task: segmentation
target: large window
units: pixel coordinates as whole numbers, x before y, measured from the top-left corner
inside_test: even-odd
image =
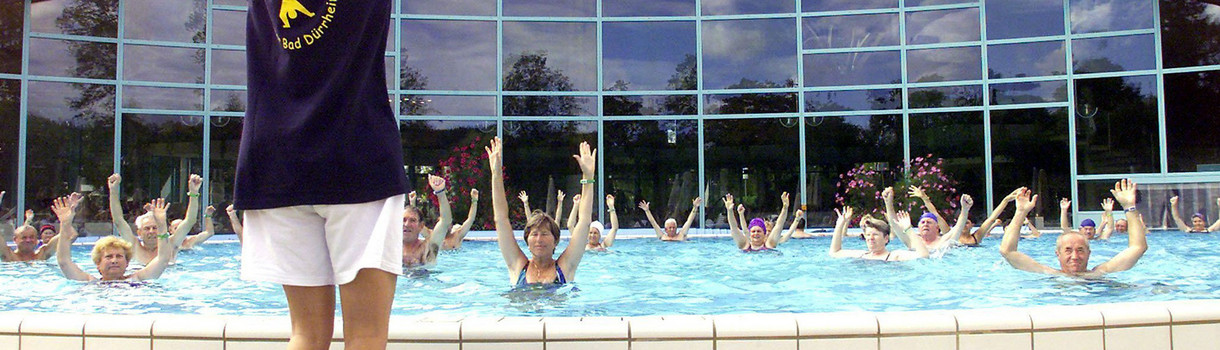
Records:
[[[746,216],[751,217],[765,217],[779,213],[781,206],[780,195],[784,192],[790,192],[793,206],[799,206],[799,172],[800,158],[795,156],[799,151],[798,129],[787,125],[783,118],[704,120],[705,161],[704,168],[708,196],[706,217],[717,227],[724,227],[724,204],[717,199],[731,192],[738,202],[747,208]]]
[[[434,199],[427,181],[427,174],[445,177],[450,181],[448,187],[455,223],[461,223],[467,217],[470,204],[470,189],[480,189],[479,218],[473,225],[479,229],[488,229],[492,218],[489,168],[484,148],[496,134],[496,121],[402,121],[400,127],[403,143],[405,169],[410,185],[423,200],[430,201],[428,205],[421,205],[428,217],[435,220],[437,214]],[[520,208],[514,192],[509,195],[510,208]],[[511,145],[504,150],[506,152],[516,145]]]
[[[992,178],[993,204],[998,204],[1002,198],[1018,187],[1028,187],[1042,198],[1030,213],[1030,217],[1043,217],[1048,220],[1059,220],[1058,198],[1071,198],[1069,175],[1070,169],[1068,122],[1067,108],[1038,108],[1036,109],[998,110],[991,112]],[[980,222],[989,213],[976,210],[975,222]],[[987,208],[976,199],[978,208]],[[980,192],[975,198],[983,198]]]
[[[1197,0],[1160,0],[1161,40],[1163,61],[1165,68],[1172,68],[1220,64],[1220,4],[1211,4]]]
[[[920,157],[939,158],[944,160],[944,169],[957,183],[956,194],[968,194],[977,198],[984,198],[986,185],[985,176],[983,121],[982,112],[955,112],[945,113],[911,114],[909,118],[910,132],[910,145],[912,157]]]
[[[694,120],[660,120],[656,121],[609,121],[604,124],[604,147],[600,152],[604,158],[604,168],[601,172],[604,176],[606,193],[616,196],[616,211],[622,227],[651,227],[645,214],[636,207],[640,201],[648,201],[652,212],[659,225],[663,225],[666,218],[674,218],[682,224],[691,210],[692,199],[699,196],[698,165],[698,123]],[[702,227],[697,221],[691,227]],[[602,222],[606,223],[607,218],[603,216]],[[705,203],[716,204],[705,199]]]
[[[520,191],[527,191],[532,209],[541,209],[554,214],[557,203],[557,191],[562,191],[566,194],[564,207],[565,213],[572,208],[571,199],[580,189],[579,181],[582,175],[578,165],[571,155],[578,154],[580,142],[587,142],[596,149],[598,128],[596,122],[580,121],[505,121],[504,126],[504,142],[505,185],[510,201],[510,212],[517,213],[521,207],[520,201],[515,199]],[[514,219],[514,226],[524,227],[523,215],[521,220]],[[607,150],[600,150],[600,155]]]
[[[1134,76],[1076,80],[1076,127],[1077,171],[1081,174],[1151,173],[1159,171],[1159,137],[1157,117],[1157,98],[1155,76]]]
[[[1215,136],[1220,127],[1220,115],[1211,103],[1200,103],[1200,101],[1220,101],[1220,71],[1164,75],[1166,138],[1169,170],[1173,172],[1208,171],[1220,171],[1220,139]]]
[[[832,226],[837,218],[833,210],[842,206],[835,202],[836,194],[842,192],[838,184],[841,175],[862,164],[873,164],[882,169],[898,169],[903,163],[903,133],[901,115],[873,115],[869,116],[824,117],[808,117],[804,118],[806,161],[806,214],[809,226]],[[862,208],[865,213],[874,208]]]
[[[20,118],[19,109],[21,87],[19,81],[13,80],[0,80],[0,191],[8,192],[0,202],[0,213],[6,213],[7,209],[15,206],[19,199],[17,199],[19,158],[18,148],[20,140],[19,129]]]
[[[21,73],[21,69],[24,27],[24,6],[23,2],[13,1],[8,1],[0,4],[0,73],[4,73],[17,74]]]

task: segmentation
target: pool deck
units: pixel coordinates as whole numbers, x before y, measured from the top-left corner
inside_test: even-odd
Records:
[[[544,350],[583,349],[679,350],[684,349],[918,349],[941,350],[961,349],[1030,350],[1068,349],[1077,350],[1187,350],[1220,348],[1220,300],[1190,300],[1186,301],[1122,303],[1075,306],[899,312],[853,312],[790,314],[737,314],[712,316],[574,317],[455,317],[395,316],[391,318],[388,349],[533,349]],[[36,350],[75,349],[201,349],[232,350],[285,348],[291,329],[287,316],[120,315],[78,315],[0,311],[0,349]],[[342,349],[342,326],[337,324],[333,349]]]

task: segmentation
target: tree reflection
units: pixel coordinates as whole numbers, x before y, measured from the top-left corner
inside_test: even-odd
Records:
[[[513,64],[511,68],[504,77],[504,91],[573,91],[573,85],[568,77],[560,70],[547,66],[547,53],[543,51],[533,53],[523,52]],[[574,96],[504,96],[503,114],[507,116],[568,116],[584,114],[584,111]]]
[[[695,90],[697,87],[697,79],[698,75],[695,55],[687,54],[682,62],[675,67],[675,72],[668,81],[668,88],[671,90]],[[693,95],[669,95],[664,98],[663,106],[669,114],[676,115],[692,115],[697,114],[697,97]]]
[[[20,73],[21,66],[24,7],[23,1],[4,1],[0,6],[0,73]]]
[[[797,95],[793,93],[749,93],[730,96],[722,99],[723,105],[718,108],[718,114],[740,114],[763,113],[797,113]],[[728,87],[730,89],[754,89],[777,88],[791,88],[796,86],[795,80],[789,79],[782,84],[769,81],[760,82],[743,78],[741,81]]]
[[[1160,5],[1160,12],[1163,58],[1165,67],[1182,67],[1220,64],[1220,23],[1217,19],[1215,14],[1220,8],[1220,2],[1211,1],[1209,5],[1199,1],[1177,1],[1161,0]]]
[[[56,20],[56,24],[65,34],[100,37],[117,37],[117,11],[119,4],[118,0],[75,0],[71,5],[67,6]],[[73,75],[87,78],[114,79],[116,75],[117,52],[115,46],[75,41],[68,41],[69,53],[75,58],[76,64],[72,69]],[[75,117],[92,118],[112,117],[115,103],[113,86],[74,83],[73,87],[81,91],[78,97],[69,98],[70,107],[82,112]],[[111,112],[99,114],[95,110],[108,110]]]

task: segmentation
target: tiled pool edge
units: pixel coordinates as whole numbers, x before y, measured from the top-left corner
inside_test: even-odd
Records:
[[[701,316],[585,317],[508,317],[394,316],[391,321],[389,349],[536,349],[540,350],[589,349],[673,350],[690,349],[970,349],[1175,350],[1220,349],[1220,299],[1017,308],[948,310],[901,312],[848,312],[796,314],[756,314]],[[253,349],[284,349],[290,330],[287,317],[158,315],[76,315],[10,311],[0,313],[0,349],[36,350],[73,349],[234,350]],[[336,349],[341,349],[342,325],[336,325]]]

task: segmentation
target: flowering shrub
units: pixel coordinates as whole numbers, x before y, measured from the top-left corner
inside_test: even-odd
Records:
[[[872,215],[879,218],[884,218],[884,203],[881,197],[882,190],[887,186],[893,186],[895,194],[895,209],[911,212],[913,216],[922,211],[923,202],[918,198],[908,195],[909,186],[916,186],[922,188],[934,205],[937,205],[942,217],[949,218],[959,205],[956,187],[959,183],[944,172],[944,159],[934,158],[929,154],[911,160],[909,168],[886,169],[879,163],[864,163],[840,175],[837,185],[839,189],[835,196],[835,201],[841,206],[853,206],[857,213]],[[853,219],[853,223],[858,223],[859,217]]]
[[[447,192],[452,208],[453,220],[455,225],[462,223],[468,216],[471,197],[470,192],[473,187],[478,189],[480,198],[477,216],[472,229],[494,229],[494,224],[492,220],[483,218],[491,218],[491,199],[488,157],[484,149],[485,141],[481,136],[474,136],[470,143],[454,147],[450,152],[449,157],[439,162],[440,174],[447,182]],[[437,203],[436,195],[429,190],[427,200],[431,203]],[[430,210],[436,206],[431,205]]]

